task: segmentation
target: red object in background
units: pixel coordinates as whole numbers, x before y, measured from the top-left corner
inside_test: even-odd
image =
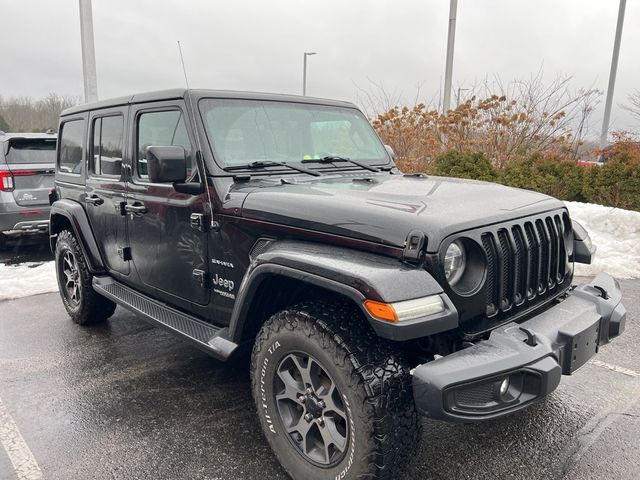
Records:
[[[587,161],[581,160],[577,160],[576,163],[578,166],[585,169],[590,168],[596,165],[596,163],[594,162]]]

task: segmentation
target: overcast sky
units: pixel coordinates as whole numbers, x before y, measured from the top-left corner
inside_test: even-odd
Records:
[[[181,40],[191,87],[198,87],[292,93],[301,93],[302,52],[315,50],[319,54],[309,58],[307,91],[309,95],[358,101],[358,88],[370,89],[372,80],[412,101],[420,84],[422,99],[429,100],[438,96],[444,73],[449,1],[445,0],[325,0],[315,1],[297,0],[187,0],[175,1],[145,0],[93,0],[93,9],[99,97],[105,98],[149,90],[185,86],[176,41]],[[467,87],[488,76],[498,75],[505,81],[528,76],[542,68],[548,80],[559,74],[573,75],[572,86],[606,90],[618,7],[618,0],[459,0],[453,86]],[[75,96],[83,95],[78,0],[0,0],[0,96],[43,96],[51,92]],[[640,84],[640,0],[631,0],[627,6],[612,118],[613,128],[640,128],[620,106]],[[592,119],[594,133],[600,127],[602,104]]]

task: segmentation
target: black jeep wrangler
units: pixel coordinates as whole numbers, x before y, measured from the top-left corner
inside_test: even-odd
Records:
[[[452,422],[474,422],[507,415],[542,399],[614,337],[623,332],[626,315],[617,281],[603,273],[587,285],[572,286],[574,262],[590,262],[594,249],[585,230],[571,219],[563,203],[546,195],[478,181],[404,174],[395,167],[392,150],[381,143],[362,112],[349,103],[304,97],[205,90],[175,90],[131,96],[67,109],[60,118],[55,189],[51,195],[51,239],[62,302],[78,325],[106,321],[118,304],[173,332],[222,361],[251,354],[252,389],[264,434],[286,471],[295,479],[397,478],[410,461],[420,435],[420,415]]]

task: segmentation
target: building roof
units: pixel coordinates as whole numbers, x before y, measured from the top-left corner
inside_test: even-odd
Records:
[[[305,96],[281,94],[240,91],[199,89],[169,89],[165,90],[142,93],[74,106],[63,111],[60,116],[66,116],[86,111],[121,106],[131,104],[178,99],[190,96],[196,101],[202,98],[217,98],[240,99],[275,101],[317,104],[344,107],[355,107],[352,102],[325,99]]]

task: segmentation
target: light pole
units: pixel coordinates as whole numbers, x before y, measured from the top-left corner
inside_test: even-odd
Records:
[[[306,97],[306,87],[307,67],[307,56],[316,55],[316,52],[304,52],[303,57],[303,84],[302,95]]]
[[[624,19],[626,0],[620,0],[615,38],[608,85],[603,122],[600,140],[600,148],[606,147],[613,96],[615,85],[621,38],[622,30]]]
[[[450,108],[451,99],[452,77],[453,59],[455,38],[455,34],[457,10],[457,0],[450,0],[450,6],[449,19],[448,32],[445,75],[443,101],[443,113],[446,113]]]
[[[97,81],[94,41],[91,0],[79,0],[80,21],[81,31],[82,58],[83,66],[84,90],[85,102],[94,102],[98,100]]]

